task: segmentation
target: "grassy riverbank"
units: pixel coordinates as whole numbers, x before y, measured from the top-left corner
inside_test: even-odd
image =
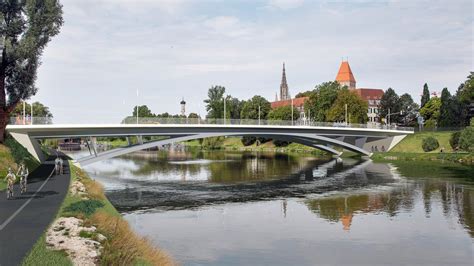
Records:
[[[389,152],[376,152],[371,158],[376,161],[446,161],[470,165],[474,164],[474,153],[464,152],[456,152],[450,147],[449,140],[453,132],[449,131],[445,131],[443,132],[418,132],[406,137]],[[424,152],[422,148],[422,139],[432,136],[439,141],[439,148],[430,152]],[[440,152],[442,148],[444,152]]]
[[[279,147],[275,146],[273,142],[269,141],[258,145],[255,143],[251,145],[245,146],[242,143],[241,139],[238,137],[227,137],[216,147],[212,147],[215,149],[227,150],[236,151],[266,151],[270,152],[272,151],[276,152],[289,153],[311,153],[317,155],[328,155],[328,154],[320,150],[310,147],[296,143],[292,143],[285,147]],[[199,140],[193,140],[191,141],[183,142],[184,145],[188,147],[203,149],[209,149],[202,145]]]
[[[98,229],[96,233],[81,233],[81,237],[93,240],[98,241],[97,236],[99,233],[105,236],[105,240],[99,241],[102,247],[101,254],[99,258],[99,264],[104,265],[174,265],[173,260],[166,254],[160,250],[153,247],[151,243],[144,238],[138,237],[130,228],[128,224],[115,209],[105,196],[102,186],[98,183],[89,178],[85,172],[71,163],[71,185],[68,193],[58,212],[56,219],[63,217],[75,217],[83,220],[83,224],[87,226],[94,226]],[[24,260],[22,265],[72,265],[72,262],[65,251],[54,251],[47,247],[46,238],[46,233],[44,233]],[[73,194],[71,188],[78,182],[82,183],[86,190],[85,194]]]
[[[27,150],[19,144],[12,138],[7,138],[4,144],[0,144],[0,191],[6,189],[6,183],[4,179],[10,166],[16,173],[19,164],[24,161],[30,172],[37,168],[40,164],[35,158],[31,156]]]

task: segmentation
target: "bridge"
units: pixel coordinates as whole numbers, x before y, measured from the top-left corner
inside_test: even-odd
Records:
[[[39,141],[43,139],[82,138],[87,140],[91,155],[76,160],[83,166],[99,161],[141,150],[184,141],[206,138],[210,137],[247,136],[261,137],[297,143],[316,148],[340,156],[343,149],[367,156],[371,156],[374,150],[388,151],[409,134],[413,134],[413,128],[389,127],[378,125],[310,122],[298,121],[223,120],[183,119],[143,119],[127,118],[119,124],[56,124],[40,123],[31,125],[21,124],[11,124],[7,126],[7,131],[36,158],[40,161],[45,160]],[[95,137],[129,137],[131,136],[161,136],[160,140],[149,141],[101,152],[96,149]],[[36,117],[34,121],[42,121]]]

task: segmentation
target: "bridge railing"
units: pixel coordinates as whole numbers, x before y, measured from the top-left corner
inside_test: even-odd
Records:
[[[121,121],[120,124],[163,124],[172,125],[196,125],[200,124],[209,125],[228,125],[277,126],[296,126],[319,127],[355,128],[384,129],[391,130],[414,131],[414,128],[410,127],[401,127],[394,125],[387,125],[375,123],[359,124],[339,122],[318,122],[307,119],[289,120],[265,120],[243,119],[225,119],[197,118],[171,117],[166,118],[148,117],[127,117]],[[16,125],[44,125],[53,124],[52,118],[38,117],[26,118],[25,120],[17,118],[12,118],[9,124]],[[66,124],[76,124],[74,122]],[[114,124],[109,122],[104,124]]]

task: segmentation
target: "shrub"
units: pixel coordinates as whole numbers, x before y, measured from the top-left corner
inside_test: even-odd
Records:
[[[274,140],[273,141],[274,145],[277,147],[285,147],[289,145],[291,143],[287,141],[277,140],[278,139]]]
[[[221,148],[222,144],[223,145],[225,138],[223,137],[209,137],[211,138],[207,138],[203,139],[202,144],[202,148],[207,149],[216,149]]]
[[[422,147],[425,152],[429,152],[437,149],[438,147],[439,149],[439,144],[436,138],[430,136],[428,137],[423,139],[422,142]]]
[[[459,131],[452,133],[450,138],[449,140],[450,146],[451,146],[453,150],[455,150],[459,147],[459,143],[461,132],[462,131]]]
[[[241,140],[242,144],[245,146],[249,146],[255,143],[257,139],[256,137],[250,136],[243,136]]]
[[[71,204],[64,209],[65,211],[66,212],[74,214],[78,213],[77,214],[81,213],[87,216],[89,216],[94,213],[97,209],[101,208],[105,205],[103,203],[97,200],[82,200]]]
[[[459,140],[459,145],[462,150],[469,151],[474,151],[474,126],[469,126],[471,127],[467,127],[461,132]]]

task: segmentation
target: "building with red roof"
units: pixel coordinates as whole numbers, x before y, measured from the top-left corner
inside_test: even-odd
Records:
[[[356,81],[353,74],[349,64],[348,61],[342,61],[337,75],[335,80],[343,86],[347,86],[350,89],[355,89],[356,87]]]

